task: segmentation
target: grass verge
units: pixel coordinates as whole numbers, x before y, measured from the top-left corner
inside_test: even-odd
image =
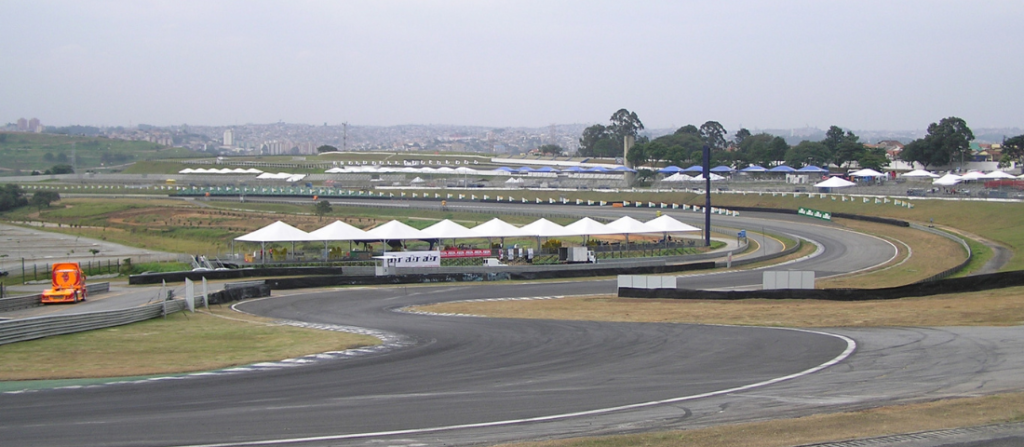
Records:
[[[870,234],[892,242],[899,251],[897,258],[886,265],[879,268],[857,274],[824,279],[817,281],[817,288],[883,288],[903,285],[931,277],[957,265],[964,261],[967,255],[960,244],[942,236],[911,228],[837,218],[836,222],[849,229],[862,233]],[[906,247],[910,248],[909,254]]]
[[[177,313],[170,316],[127,325],[0,346],[0,381],[35,380],[138,376],[203,371],[267,361],[273,361],[316,353],[378,344],[379,340],[367,336],[276,325],[271,320],[240,314],[223,308],[211,309],[211,313]]]
[[[632,446],[661,447],[677,446],[698,447],[739,446],[752,447],[780,447],[908,433],[1010,422],[1024,422],[1024,393],[1005,394],[979,397],[951,399],[915,404],[883,407],[859,411],[816,415],[806,417],[727,425],[692,430],[659,432],[644,434],[583,438],[525,443],[506,444],[506,447],[609,447]]]
[[[488,317],[630,322],[651,322],[803,327],[955,326],[1002,326],[1024,324],[1024,287],[980,292],[865,302],[847,302],[812,300],[766,300],[756,299],[733,301],[638,299],[605,296],[573,297],[555,300],[475,302],[459,302],[424,306],[417,309],[430,312],[483,315]]]

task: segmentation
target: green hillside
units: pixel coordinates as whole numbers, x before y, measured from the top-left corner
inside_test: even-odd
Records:
[[[148,142],[119,140],[100,137],[81,137],[47,134],[12,132],[0,132],[0,158],[3,162],[0,166],[0,176],[29,175],[33,170],[44,171],[56,165],[71,165],[72,147],[73,142],[79,171],[92,170],[112,166],[118,166],[145,160],[204,156],[182,148],[174,148]]]

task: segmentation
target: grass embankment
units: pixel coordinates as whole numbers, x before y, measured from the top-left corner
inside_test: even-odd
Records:
[[[635,446],[656,447],[673,447],[677,446],[698,447],[740,446],[749,447],[783,447],[962,427],[1024,421],[1024,392],[989,396],[941,400],[933,402],[885,407],[852,412],[816,415],[806,417],[727,425],[682,431],[671,431],[642,434],[507,444],[506,447],[613,447]]]
[[[80,171],[100,168],[103,166],[120,165],[159,158],[186,157],[200,158],[208,156],[181,148],[172,148],[154,143],[103,138],[15,132],[0,132],[0,157],[5,161],[0,168],[0,175],[27,175],[33,170],[43,171],[59,164],[71,165],[72,147],[73,143],[76,163]]]
[[[378,344],[379,340],[369,336],[277,325],[270,320],[236,313],[225,308],[212,310],[211,314],[199,312],[193,314],[179,313],[139,323],[0,346],[0,381],[138,376],[203,371],[267,361],[274,361],[315,353],[347,349]]]

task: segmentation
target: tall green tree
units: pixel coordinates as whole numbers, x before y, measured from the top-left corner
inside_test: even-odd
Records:
[[[317,153],[332,152],[337,152],[339,148],[329,145],[322,145],[316,148]]]
[[[867,168],[879,171],[883,170],[889,163],[885,148],[877,147],[875,148],[865,148],[856,160],[861,168]]]
[[[595,124],[584,129],[584,130],[579,140],[579,155],[584,156],[595,156],[595,147],[599,141],[610,138],[610,135],[606,126],[599,124]]]
[[[317,201],[314,207],[314,214],[319,217],[319,221],[322,221],[324,216],[332,212],[332,207],[329,201],[325,200]]]
[[[728,133],[724,127],[717,121],[707,121],[699,128],[699,132],[705,144],[706,144],[713,150],[724,150],[727,144],[726,136]]]
[[[19,207],[27,205],[28,201],[24,192],[18,184],[5,184],[0,189],[0,212],[10,210]]]
[[[1002,150],[1003,156],[1009,157],[1013,161],[1020,161],[1024,156],[1024,134],[1007,139],[1004,139],[1002,146]]]
[[[60,196],[58,192],[50,190],[42,190],[34,193],[29,202],[32,205],[40,209],[44,207],[49,207],[52,203],[60,200]]]
[[[929,125],[927,135],[923,138],[915,140],[905,146],[899,157],[905,161],[921,163],[926,169],[930,166],[938,166],[966,161],[965,160],[970,151],[970,143],[974,138],[973,133],[962,118],[955,117],[949,117]]]
[[[819,166],[826,165],[830,161],[831,155],[827,147],[822,142],[813,142],[805,140],[787,150],[785,157],[785,161],[787,165],[795,168],[800,168],[809,165],[814,165]]]
[[[736,133],[733,140],[733,144],[738,147],[740,146],[745,139],[751,136],[751,132],[745,128],[740,128]]]
[[[623,108],[615,112],[610,118],[611,125],[607,128],[620,142],[623,141],[623,137],[630,136],[637,138],[640,130],[644,130],[644,126],[636,113]]]

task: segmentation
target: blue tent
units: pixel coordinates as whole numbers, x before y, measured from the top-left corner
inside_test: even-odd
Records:
[[[558,172],[558,170],[553,168],[549,166],[544,166],[534,170],[534,172]]]
[[[597,166],[599,167],[593,167],[585,170],[584,172],[588,172],[603,173],[609,172],[609,170],[603,167]]]
[[[672,165],[665,167],[658,170],[658,173],[669,174],[674,174],[674,173],[682,171],[682,168]]]
[[[794,172],[797,170],[789,166],[781,165],[780,166],[774,167],[768,170],[768,172],[772,172],[779,173],[777,172],[788,173]]]
[[[683,170],[682,172],[693,172],[702,173],[704,168],[700,165],[693,165]]]
[[[506,166],[502,166],[495,169],[495,171],[515,172],[516,171],[512,168]]]
[[[586,171],[582,168],[578,166],[573,166],[562,170],[565,172],[583,172]]]
[[[757,165],[751,165],[747,167],[740,170],[740,172],[765,172],[768,170],[767,169],[761,166]]]
[[[526,173],[533,172],[535,171],[531,168],[527,166],[523,166],[519,168],[514,172],[522,173]]]
[[[826,169],[811,165],[801,168],[796,170],[796,172],[803,173],[812,173],[816,174],[821,173],[826,173],[830,172]]]
[[[720,173],[730,173],[734,170],[730,167],[722,165],[720,165],[710,169],[711,172]]]
[[[635,172],[637,171],[626,166],[618,166],[614,168],[611,170],[614,172]]]

